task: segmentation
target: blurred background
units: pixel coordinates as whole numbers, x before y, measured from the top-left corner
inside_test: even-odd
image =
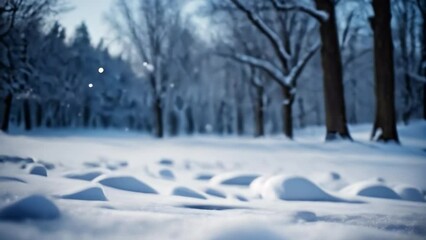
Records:
[[[159,137],[198,134],[242,135],[255,136],[284,134],[292,138],[292,130],[314,125],[321,126],[325,124],[324,95],[320,52],[317,48],[320,36],[318,20],[300,11],[278,11],[270,1],[242,1],[268,29],[275,33],[288,55],[283,61],[276,53],[277,48],[266,35],[261,33],[248,14],[236,7],[233,1],[211,0],[0,0],[0,123],[4,132],[28,131],[36,129],[112,129],[141,132]],[[375,116],[374,70],[374,35],[370,22],[373,11],[368,0],[341,0],[334,2],[342,68],[346,118],[349,124],[372,123]],[[409,124],[411,120],[424,118],[425,67],[424,44],[424,0],[391,0],[395,77],[395,108],[398,122]],[[258,65],[281,67],[290,84],[283,87],[271,73]],[[313,1],[297,1],[311,7]]]

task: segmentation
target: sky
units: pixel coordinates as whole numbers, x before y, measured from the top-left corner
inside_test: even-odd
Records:
[[[77,26],[84,21],[88,27],[92,40],[92,44],[97,45],[101,38],[105,38],[106,44],[114,37],[108,33],[110,33],[109,26],[105,19],[104,15],[111,10],[113,3],[114,5],[115,0],[68,0],[70,6],[74,9],[65,13],[60,14],[58,17],[59,22],[67,29],[67,33],[68,37],[72,35]]]

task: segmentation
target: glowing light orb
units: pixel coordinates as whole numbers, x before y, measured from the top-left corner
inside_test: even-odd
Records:
[[[99,67],[98,70],[98,71],[101,75],[104,71],[104,68],[103,67]]]
[[[95,86],[91,83],[89,83],[88,86],[89,88],[93,88],[91,87]]]

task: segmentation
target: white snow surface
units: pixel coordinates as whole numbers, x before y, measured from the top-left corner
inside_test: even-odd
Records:
[[[291,141],[283,137],[252,138],[201,136],[157,139],[131,132],[72,130],[39,130],[25,135],[0,133],[0,239],[309,239],[424,239],[426,235],[426,122],[421,121],[398,127],[402,145],[369,142],[370,125],[350,126],[354,142],[341,141],[324,143],[324,127],[313,127],[295,132],[296,139]],[[33,164],[27,159],[37,159],[37,163],[46,167],[47,177],[28,173]]]

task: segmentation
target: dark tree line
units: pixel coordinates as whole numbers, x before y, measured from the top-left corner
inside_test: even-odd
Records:
[[[135,76],[126,62],[118,57],[112,57],[105,46],[101,43],[96,47],[92,46],[87,28],[83,23],[76,30],[70,42],[66,43],[66,33],[64,28],[57,23],[49,24],[44,20],[56,11],[61,11],[62,5],[55,0],[33,1],[8,0],[1,3],[0,10],[1,23],[0,52],[1,79],[0,93],[3,100],[1,129],[6,132],[10,129],[11,123],[16,127],[22,126],[26,130],[45,127],[50,128],[95,127],[124,127],[133,126],[137,123],[135,108],[137,103],[126,90],[134,86]],[[100,75],[100,69],[104,70]]]

